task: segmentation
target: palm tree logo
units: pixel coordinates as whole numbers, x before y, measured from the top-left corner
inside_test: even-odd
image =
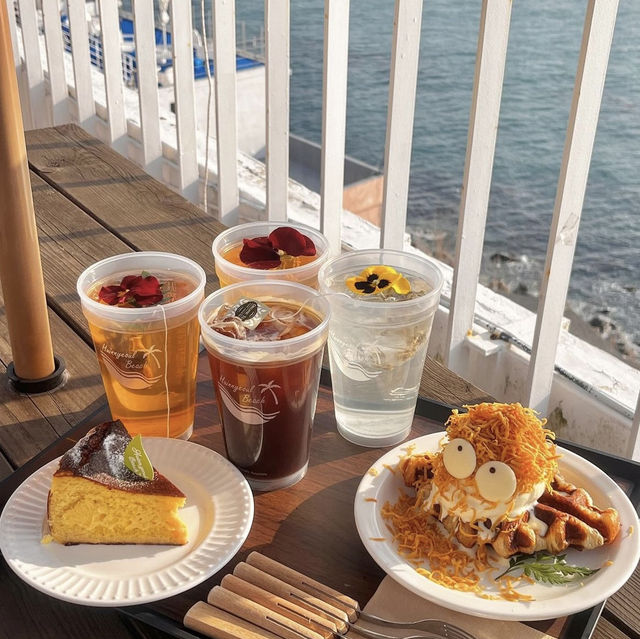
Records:
[[[273,390],[282,388],[272,380],[268,383],[262,383],[258,385],[261,391],[261,394],[263,394],[267,391],[270,391],[274,401],[277,406],[278,404],[278,400],[277,396]]]
[[[150,356],[159,368],[161,366],[157,357],[156,358],[156,353],[162,353],[162,350],[158,348],[154,345],[152,345],[147,348],[142,348],[135,351],[134,355],[141,352],[145,361],[146,361]]]

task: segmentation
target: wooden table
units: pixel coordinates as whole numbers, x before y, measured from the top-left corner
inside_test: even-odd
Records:
[[[0,387],[0,479],[10,478],[0,486],[0,504],[4,505],[9,487],[82,434],[72,429],[89,416],[94,424],[108,417],[98,366],[75,290],[76,278],[85,267],[104,257],[133,250],[161,250],[185,255],[200,263],[208,274],[207,293],[217,287],[210,247],[214,236],[224,227],[75,125],[27,132],[28,151],[55,354],[64,357],[70,376],[66,386],[50,396],[18,397],[8,389],[6,379]],[[254,528],[242,549],[223,571],[185,594],[153,605],[153,610],[179,620],[191,603],[204,598],[209,588],[253,550],[260,550],[366,602],[384,575],[360,544],[351,513],[355,491],[361,477],[382,451],[354,446],[336,434],[330,390],[323,387],[320,392],[308,477],[290,489],[256,495]],[[52,599],[23,584],[2,561],[0,568],[0,637],[95,637],[164,636],[112,609],[87,608]],[[459,405],[492,399],[488,395],[430,359],[425,368],[420,390],[435,418],[443,418],[442,405]],[[638,569],[626,586],[609,600],[593,636],[602,639],[640,638],[640,613],[637,602],[640,591],[640,573]],[[224,454],[220,426],[207,368],[201,360],[194,439]],[[0,363],[3,373],[11,357],[5,316],[0,305]],[[417,417],[412,437],[442,426]]]

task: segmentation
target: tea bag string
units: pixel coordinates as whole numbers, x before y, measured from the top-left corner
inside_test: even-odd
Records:
[[[161,303],[158,307],[162,311],[164,330],[164,380],[166,396],[166,404],[167,408],[166,419],[166,437],[170,438],[170,403],[168,383],[168,328],[165,309]]]
[[[267,315],[262,321],[261,323],[266,323],[278,321],[288,321],[293,319],[298,316],[309,303],[314,300],[320,298],[325,298],[331,296],[339,296],[351,299],[351,298],[348,294],[341,292],[328,292],[311,296],[305,299],[300,305],[298,309],[288,314],[283,314],[276,317]]]

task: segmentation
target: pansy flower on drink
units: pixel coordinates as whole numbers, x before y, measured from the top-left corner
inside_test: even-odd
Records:
[[[152,306],[162,302],[164,295],[160,282],[156,277],[145,272],[140,275],[128,275],[122,278],[120,284],[108,286],[102,286],[98,294],[98,298],[101,303],[114,306],[138,308]]]
[[[242,263],[248,267],[264,270],[283,268],[291,268],[298,265],[294,258],[303,256],[311,257],[316,255],[316,247],[310,238],[291,227],[279,227],[266,236],[243,239],[243,245],[239,256]]]
[[[358,295],[376,295],[380,294],[385,295],[392,291],[400,295],[405,295],[411,292],[411,286],[408,280],[400,273],[390,266],[378,265],[374,265],[366,268],[358,275],[350,277],[346,279],[346,284],[349,289]]]

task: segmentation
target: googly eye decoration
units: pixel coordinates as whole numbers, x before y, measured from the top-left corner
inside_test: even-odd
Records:
[[[456,438],[447,443],[443,450],[443,462],[445,467],[449,474],[458,479],[463,479],[468,477],[474,472],[476,465],[476,456],[474,448],[467,440],[460,438]]]
[[[475,477],[475,481],[479,492],[483,498],[490,501],[503,502],[508,500],[514,493],[516,489],[517,483],[516,477],[513,470],[507,464],[497,461],[490,461],[482,465],[478,470]]]

